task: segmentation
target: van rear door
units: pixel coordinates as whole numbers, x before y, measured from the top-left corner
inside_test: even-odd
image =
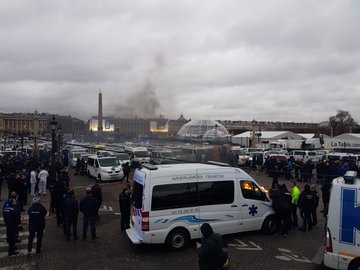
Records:
[[[130,229],[126,230],[127,234],[133,243],[137,243],[137,244],[141,243],[144,237],[143,226],[145,225],[143,222],[143,213],[149,213],[149,209],[144,209],[144,194],[146,173],[138,169],[136,169],[134,174],[133,183],[131,202],[132,206],[131,210],[130,225]]]

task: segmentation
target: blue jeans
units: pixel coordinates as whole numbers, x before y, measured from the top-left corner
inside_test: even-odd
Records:
[[[96,228],[95,226],[96,218],[95,216],[89,217],[85,217],[84,215],[83,226],[83,238],[86,238],[87,236],[87,230],[90,223],[91,231],[91,235],[94,240],[96,237]]]

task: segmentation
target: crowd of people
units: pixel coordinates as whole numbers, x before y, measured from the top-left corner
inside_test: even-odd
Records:
[[[276,215],[278,226],[282,235],[287,236],[289,228],[295,227],[299,226],[300,231],[311,230],[317,223],[317,209],[319,205],[320,195],[323,203],[323,208],[320,212],[327,216],[330,197],[330,192],[333,179],[340,176],[344,176],[347,171],[355,171],[359,173],[359,167],[355,161],[351,160],[334,160],[322,159],[317,162],[289,159],[285,162],[279,162],[275,159],[268,159],[264,164],[266,172],[272,179],[272,183],[270,191],[270,197],[272,198],[273,206]],[[279,177],[283,177],[284,180],[290,180],[292,187],[290,192],[284,184],[279,184]],[[298,181],[305,183],[303,191],[300,191],[297,185]],[[302,220],[300,227],[297,214],[298,209]],[[317,188],[319,186],[321,190],[321,195]]]
[[[0,194],[0,198],[8,198],[4,201],[3,208],[3,212],[4,222],[6,226],[6,240],[9,246],[8,251],[9,256],[18,254],[16,244],[22,241],[19,237],[19,232],[23,229],[21,216],[25,209],[28,205],[27,213],[29,217],[29,222],[28,227],[29,231],[28,244],[27,248],[28,252],[32,252],[33,240],[36,234],[37,241],[36,244],[36,253],[40,253],[42,248],[42,239],[45,226],[45,218],[48,213],[56,215],[56,222],[57,226],[62,227],[65,239],[70,240],[71,236],[75,241],[79,239],[77,229],[79,211],[83,214],[82,240],[86,240],[88,228],[90,225],[91,236],[93,240],[97,239],[96,228],[96,220],[99,220],[99,210],[102,203],[102,191],[101,186],[97,183],[86,188],[85,195],[78,203],[75,190],[71,188],[71,181],[67,165],[66,159],[57,158],[54,165],[50,160],[50,155],[23,155],[4,157],[0,162],[0,191],[3,183],[7,183],[8,189],[8,194]],[[119,195],[120,209],[122,214],[121,227],[123,229],[129,228],[130,220],[130,187],[129,183]],[[41,203],[48,194],[50,201],[48,209]]]

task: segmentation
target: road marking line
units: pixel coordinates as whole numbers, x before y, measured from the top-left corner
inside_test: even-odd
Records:
[[[28,236],[29,234],[29,232],[27,231],[25,232],[21,232],[19,233],[19,237],[24,236]],[[0,234],[0,239],[6,239],[6,234]]]
[[[29,244],[28,243],[28,239],[22,239],[22,242],[20,243],[15,244],[18,246],[25,245]],[[0,248],[8,247],[8,243],[6,242],[1,242],[0,244]],[[33,243],[35,244],[37,243],[37,239],[35,238],[34,237]]]
[[[21,250],[16,250],[20,253],[17,255],[12,256],[14,257],[23,256],[28,254],[28,253],[27,249],[19,249]],[[8,257],[8,253],[7,251],[5,252],[0,252],[0,258],[4,258]]]

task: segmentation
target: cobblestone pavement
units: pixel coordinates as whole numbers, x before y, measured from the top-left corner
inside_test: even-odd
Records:
[[[51,215],[46,218],[46,229],[43,240],[43,252],[39,254],[27,254],[26,247],[27,239],[26,216],[23,212],[24,230],[21,234],[22,243],[18,245],[19,255],[7,258],[7,245],[5,241],[5,228],[1,217],[0,226],[0,269],[47,269],[64,269],[68,268],[81,270],[98,269],[172,269],[176,270],[187,269],[197,269],[197,258],[194,241],[188,249],[178,252],[169,252],[164,245],[146,245],[136,246],[131,243],[124,232],[120,230],[120,221],[118,201],[118,195],[125,185],[118,182],[101,184],[103,191],[103,205],[100,212],[100,220],[97,224],[97,234],[100,239],[90,240],[66,241],[61,228],[56,226],[55,216]],[[265,235],[260,232],[242,233],[224,236],[230,246],[229,251],[233,264],[232,269],[274,269],[278,270],[285,269],[321,269],[321,267],[311,262],[319,248],[324,245],[324,219],[319,212],[319,221],[317,226],[311,231],[305,233],[295,230],[291,230],[287,238],[274,235]],[[81,199],[84,195],[86,186],[94,184],[95,180],[84,176],[71,176],[71,182],[77,193],[77,198]],[[271,180],[263,174],[259,175],[252,173],[250,174],[261,184],[268,188],[271,184]],[[82,216],[79,214],[78,227],[78,233],[81,237]],[[43,198],[44,205],[48,208],[49,204],[49,195]],[[286,183],[290,189],[290,181],[279,181]],[[302,190],[303,183],[298,184]],[[6,190],[5,184],[2,190]]]

